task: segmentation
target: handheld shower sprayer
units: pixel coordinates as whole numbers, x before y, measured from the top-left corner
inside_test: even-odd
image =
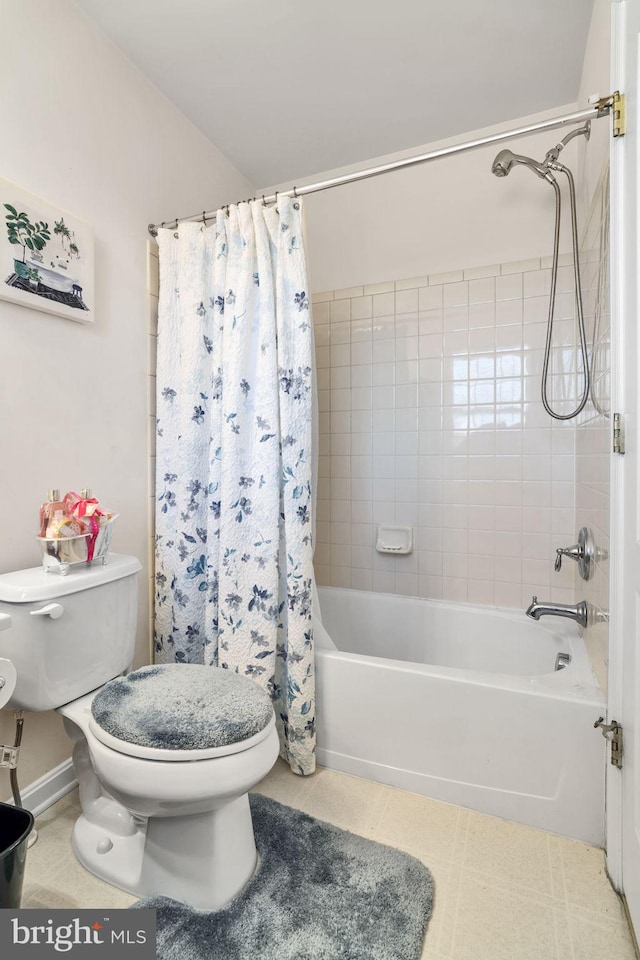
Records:
[[[558,156],[567,143],[575,137],[581,135],[588,139],[590,135],[590,121],[582,127],[573,130],[554,147],[549,150],[541,163],[524,155],[518,155],[507,149],[500,151],[494,159],[491,169],[493,174],[501,178],[507,177],[514,165],[523,165],[528,167],[539,177],[550,183],[555,192],[555,217],[554,240],[548,320],[541,388],[542,403],[548,414],[556,420],[570,420],[577,416],[587,403],[591,385],[591,378],[583,311],[580,274],[576,206],[575,187],[571,171],[558,161]],[[575,409],[567,414],[561,414],[552,409],[548,397],[548,379],[552,343],[558,268],[561,212],[561,193],[559,185],[551,170],[563,173],[568,179],[570,197],[575,295],[578,317],[580,348],[584,382],[584,389]]]
[[[521,164],[529,167],[538,176],[549,181],[554,179],[545,163],[539,163],[531,158],[521,155],[516,154],[507,149],[503,149],[496,157],[491,168],[493,174],[499,177],[506,177],[510,172],[513,166],[517,164]]]

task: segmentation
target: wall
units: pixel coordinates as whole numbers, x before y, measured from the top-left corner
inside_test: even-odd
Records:
[[[66,0],[46,4],[38,0],[0,0],[0,15],[6,40],[0,65],[1,175],[88,222],[96,233],[96,308],[94,325],[86,326],[0,302],[0,339],[4,363],[0,383],[0,442],[3,464],[0,516],[0,572],[34,565],[39,560],[34,539],[37,508],[50,486],[65,489],[89,486],[120,514],[113,549],[140,557],[146,569],[140,579],[138,662],[148,662],[147,559],[147,441],[149,361],[146,286],[147,222],[216,207],[231,197],[249,195],[252,189],[218,151]],[[26,785],[69,756],[70,746],[56,714],[29,715],[20,765],[21,784]],[[5,710],[0,718],[0,741],[12,742],[13,717]],[[1,771],[0,796],[9,796],[8,776]]]
[[[539,258],[319,293],[314,298],[320,416],[320,443],[316,572],[320,584],[513,607],[527,606],[533,594],[561,602],[572,602],[573,568],[553,573],[555,549],[573,542],[575,424],[551,421],[539,399],[550,277],[549,260]],[[559,272],[556,316],[554,369],[575,369],[572,271],[565,257]],[[374,550],[377,523],[411,525],[415,540],[413,553],[407,557],[383,555]],[[549,393],[562,411],[564,377],[553,376]]]
[[[585,632],[585,640],[596,675],[605,696],[607,691],[608,657],[609,556],[609,476],[611,452],[610,316],[609,305],[609,248],[608,244],[609,196],[609,181],[605,174],[594,196],[581,249],[584,315],[592,346],[593,393],[597,405],[590,402],[579,418],[576,436],[576,531],[585,526],[592,531],[596,549],[595,563],[590,579],[585,583],[575,571],[575,600],[586,599],[590,607],[590,623]]]

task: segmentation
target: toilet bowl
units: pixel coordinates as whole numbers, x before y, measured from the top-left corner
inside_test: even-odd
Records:
[[[280,752],[274,712],[268,695],[252,680],[215,667],[177,664],[148,667],[129,673],[135,635],[135,575],[141,566],[132,558],[114,556],[110,565],[85,570],[75,579],[47,575],[39,568],[0,576],[0,615],[11,618],[10,628],[0,633],[0,657],[6,657],[16,667],[16,682],[8,707],[30,710],[56,709],[63,718],[66,732],[74,742],[73,761],[83,812],[73,828],[72,845],[77,858],[92,874],[137,897],[163,895],[203,910],[217,910],[237,895],[255,870],[257,856],[247,793],[269,772]],[[115,624],[120,628],[116,639],[109,635]]]
[[[59,708],[68,734],[75,742],[73,761],[79,784],[82,815],[73,827],[72,844],[77,858],[93,875],[136,896],[164,895],[203,910],[216,910],[231,900],[242,888],[254,872],[257,857],[247,793],[268,773],[278,756],[279,744],[273,715],[264,729],[246,741],[208,750],[180,750],[167,760],[167,750],[141,747],[120,741],[116,750],[103,740],[115,740],[98,728],[90,715],[94,693]],[[217,668],[202,667],[203,672]]]

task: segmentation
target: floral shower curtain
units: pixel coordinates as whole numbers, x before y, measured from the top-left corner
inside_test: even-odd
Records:
[[[160,266],[157,384],[156,565],[156,662],[207,663],[251,677],[269,692],[274,702],[283,755],[296,773],[309,774],[315,768],[315,707],[312,624],[312,334],[302,228],[302,202],[282,197],[276,209],[256,200],[219,210],[214,227],[184,222],[177,230],[159,230]]]

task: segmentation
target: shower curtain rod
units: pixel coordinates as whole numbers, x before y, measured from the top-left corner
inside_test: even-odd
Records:
[[[446,147],[423,154],[369,168],[364,170],[299,187],[295,186],[287,190],[278,191],[273,195],[252,198],[262,199],[265,204],[276,202],[279,196],[299,197],[366,179],[397,170],[410,167],[446,156],[464,152],[497,142],[545,130],[550,130],[574,123],[579,123],[609,115],[614,107],[614,123],[617,115],[619,120],[621,95],[617,92],[607,97],[600,98],[590,108],[465,142]],[[214,220],[217,211],[203,212],[186,217],[178,218],[159,224],[149,224],[147,231],[156,238],[159,228],[166,227],[173,229],[181,222],[188,222]],[[619,124],[618,133],[614,127],[614,136],[625,131]]]

